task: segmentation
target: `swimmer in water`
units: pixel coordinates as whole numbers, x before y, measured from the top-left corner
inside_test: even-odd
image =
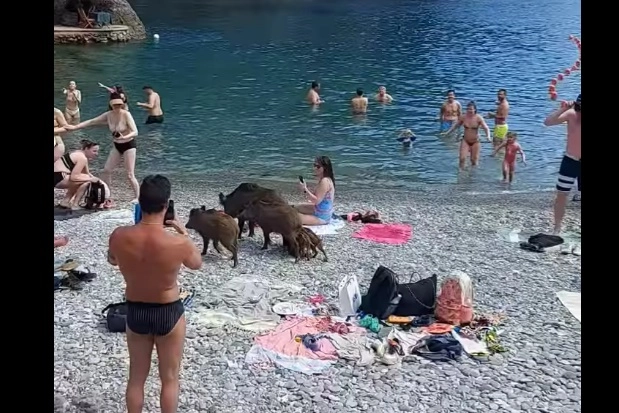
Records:
[[[505,149],[505,154],[502,167],[503,173],[503,182],[507,182],[512,183],[515,171],[517,154],[521,154],[522,163],[526,165],[526,161],[525,154],[517,140],[517,134],[509,131],[506,136],[506,140],[494,150],[493,155],[494,157],[501,149]]]
[[[66,103],[64,115],[68,123],[73,125],[79,123],[80,117],[80,105],[82,101],[82,96],[80,90],[77,89],[75,81],[70,81],[67,89],[61,90],[66,97]]]
[[[440,131],[444,132],[450,129],[453,124],[457,122],[460,118],[462,114],[462,107],[460,103],[455,99],[455,90],[448,90],[447,95],[447,99],[442,105],[440,110],[439,119],[441,123],[440,126]]]
[[[364,96],[364,91],[359,87],[356,91],[356,96],[351,99],[351,105],[353,114],[365,114],[367,111],[368,102],[368,98]]]
[[[464,126],[464,134],[460,144],[459,159],[459,168],[463,169],[468,155],[470,154],[471,165],[474,166],[478,165],[479,157],[481,146],[478,134],[480,126],[485,131],[488,142],[491,142],[490,131],[488,126],[482,116],[477,113],[477,108],[475,102],[471,101],[467,105],[466,113],[459,118],[458,122],[454,123],[449,130],[442,134],[447,135],[451,133],[460,126]]]
[[[392,96],[388,94],[385,86],[380,86],[378,90],[378,92],[376,96],[376,100],[381,103],[391,103],[393,100]]]
[[[159,123],[163,123],[164,119],[162,110],[161,105],[160,95],[156,92],[155,92],[151,86],[144,86],[143,90],[146,95],[148,99],[148,103],[144,103],[138,102],[137,105],[147,110],[149,115],[146,120],[145,124]]]
[[[315,106],[317,106],[325,102],[320,98],[318,91],[319,92],[320,90],[320,85],[317,81],[313,81],[311,84],[310,90],[308,92],[306,99],[309,104]]]
[[[413,143],[416,139],[417,138],[415,134],[409,129],[404,129],[400,134],[397,140],[402,143],[404,149],[411,149]]]
[[[493,145],[495,149],[503,144],[509,130],[508,127],[507,120],[510,107],[506,97],[507,93],[506,89],[499,89],[497,96],[497,105],[496,112],[489,112],[486,118],[495,120],[495,126],[493,130]]]

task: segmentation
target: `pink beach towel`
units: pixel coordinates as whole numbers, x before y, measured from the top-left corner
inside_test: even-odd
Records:
[[[405,243],[412,237],[412,226],[405,224],[365,224],[361,229],[353,234],[353,237],[357,238],[370,240],[375,242],[394,245],[400,245]]]

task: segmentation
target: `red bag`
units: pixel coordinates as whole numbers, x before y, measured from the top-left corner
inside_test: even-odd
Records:
[[[456,326],[469,324],[473,318],[473,289],[471,281],[467,274],[458,271],[449,276],[442,284],[437,300],[435,311],[435,317],[440,321]]]

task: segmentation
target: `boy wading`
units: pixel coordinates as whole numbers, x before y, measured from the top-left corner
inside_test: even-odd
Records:
[[[183,351],[186,327],[183,304],[180,300],[177,280],[179,271],[182,265],[194,270],[200,269],[202,262],[200,252],[187,236],[187,232],[183,225],[174,220],[165,223],[176,230],[176,234],[168,232],[164,227],[164,218],[168,207],[172,186],[166,177],[159,175],[145,177],[140,187],[139,202],[143,219],[136,225],[120,227],[114,230],[109,239],[108,262],[119,267],[126,283],[127,317],[126,337],[130,360],[129,377],[126,393],[127,413],[141,413],[144,402],[144,386],[150,370],[152,350],[156,347],[159,364],[159,374],[161,381],[161,396],[160,401],[162,413],[173,413],[177,411],[179,391],[179,372]]]

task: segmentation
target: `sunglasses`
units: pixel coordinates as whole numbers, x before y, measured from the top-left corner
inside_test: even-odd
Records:
[[[319,168],[323,166],[320,164],[314,163],[313,167],[315,168]]]

